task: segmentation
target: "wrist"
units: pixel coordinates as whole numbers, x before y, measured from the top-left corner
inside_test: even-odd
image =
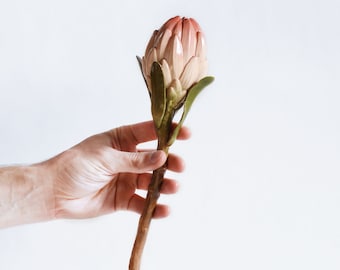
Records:
[[[53,172],[49,166],[48,162],[46,161],[41,163],[31,165],[27,168],[31,173],[31,180],[34,184],[33,188],[35,192],[36,197],[33,203],[37,206],[36,209],[36,214],[37,212],[36,218],[41,219],[35,221],[47,221],[55,219],[55,197],[53,177],[54,177]]]
[[[45,163],[40,163],[35,165],[7,167],[0,169],[0,227],[6,227],[23,224],[45,221],[54,219],[54,205],[53,184]]]

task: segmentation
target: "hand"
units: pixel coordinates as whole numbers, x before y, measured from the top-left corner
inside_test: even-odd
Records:
[[[157,139],[152,121],[132,125],[119,127],[104,133],[90,137],[72,148],[45,162],[51,173],[55,198],[55,211],[57,218],[89,218],[109,213],[118,210],[129,210],[141,213],[144,207],[145,199],[136,194],[136,189],[147,190],[151,177],[151,171],[163,165],[166,160],[166,154],[161,151],[137,151],[137,144]],[[168,169],[177,172],[183,171],[184,167],[183,159],[169,153],[168,162]],[[160,192],[166,194],[174,194],[178,188],[178,182],[165,178]],[[157,205],[154,215],[155,218],[166,217],[169,213],[167,205]],[[178,139],[188,139],[190,135],[188,128],[182,128]]]

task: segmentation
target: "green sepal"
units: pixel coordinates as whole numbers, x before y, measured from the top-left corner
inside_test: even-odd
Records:
[[[151,77],[151,108],[153,119],[157,128],[160,128],[165,113],[166,107],[166,89],[164,83],[164,78],[162,70],[160,64],[157,62],[153,62],[150,75]]]
[[[179,132],[190,109],[194,101],[200,92],[207,86],[214,81],[214,77],[210,76],[207,76],[202,79],[188,90],[188,93],[185,99],[183,106],[183,112],[180,120],[178,124],[175,129],[174,129],[168,142],[168,146],[171,146],[177,138]]]

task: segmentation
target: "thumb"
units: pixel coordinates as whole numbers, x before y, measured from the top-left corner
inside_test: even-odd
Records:
[[[158,150],[159,151],[145,152],[123,152],[119,151],[119,157],[116,159],[119,161],[116,168],[118,172],[141,173],[148,171],[154,170],[162,166],[166,161],[167,157],[164,151]]]

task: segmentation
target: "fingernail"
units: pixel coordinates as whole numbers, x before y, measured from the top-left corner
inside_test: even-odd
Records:
[[[162,156],[162,151],[155,151],[151,153],[150,158],[151,163],[157,163],[160,158],[161,154]]]

